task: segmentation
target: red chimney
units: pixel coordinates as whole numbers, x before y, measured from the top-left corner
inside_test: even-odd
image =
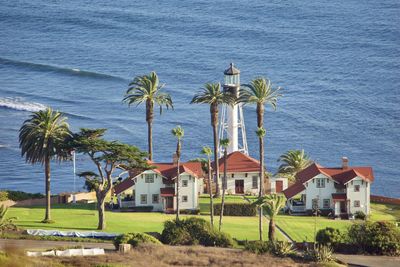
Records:
[[[349,161],[347,157],[342,157],[342,169],[348,169],[349,167]]]

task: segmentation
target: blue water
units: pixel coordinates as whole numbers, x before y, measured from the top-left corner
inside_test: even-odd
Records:
[[[266,161],[269,171],[275,171],[278,165],[277,158],[287,150],[304,148],[314,160],[325,166],[339,166],[341,156],[348,156],[352,165],[370,165],[374,168],[376,180],[372,187],[372,193],[400,197],[399,173],[400,147],[400,2],[391,0],[339,1],[235,1],[126,1],[0,1],[0,188],[16,189],[34,192],[44,192],[43,167],[26,164],[20,156],[18,145],[18,129],[31,112],[49,105],[66,113],[73,131],[83,127],[105,127],[109,129],[107,138],[120,140],[146,149],[146,126],[143,108],[129,109],[121,100],[129,82],[134,76],[155,70],[175,101],[175,110],[156,116],[154,130],[155,160],[169,161],[175,148],[175,141],[169,130],[180,123],[185,129],[183,159],[198,157],[201,146],[212,142],[208,106],[188,104],[195,92],[206,82],[222,81],[224,69],[233,61],[242,70],[242,83],[260,75],[268,76],[275,85],[283,87],[284,97],[279,101],[276,113],[267,108],[265,121],[267,130],[266,149]],[[52,192],[68,191],[73,188],[72,163],[52,164]],[[255,107],[245,107],[245,117],[250,154],[257,158],[257,142],[255,134]],[[78,172],[91,167],[89,160],[80,156],[77,163]]]

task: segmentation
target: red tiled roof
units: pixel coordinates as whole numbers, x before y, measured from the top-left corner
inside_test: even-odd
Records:
[[[177,166],[172,163],[152,163],[152,166],[157,167],[153,170],[160,174],[164,177],[170,180],[173,180],[177,175]],[[184,162],[180,164],[179,172],[180,174],[185,172],[195,177],[199,178],[203,177],[203,173],[200,162]]]
[[[347,199],[347,195],[342,193],[343,194],[339,193],[332,193],[332,199],[335,200],[345,200]]]
[[[121,182],[122,183],[117,184],[114,188],[114,192],[115,194],[119,194],[131,187],[135,184],[135,180],[134,182],[133,178],[129,177]]]
[[[167,188],[169,187],[165,188],[160,188],[160,192],[162,197],[170,196],[174,196],[175,194],[175,189],[172,187]]]
[[[253,158],[238,151],[237,151],[230,153],[227,157],[227,172],[231,173],[238,172],[259,172],[260,165],[259,161]],[[224,159],[223,157],[219,159],[219,168],[222,173],[224,170]],[[213,161],[212,166],[215,166],[215,163]]]
[[[286,189],[282,191],[283,193],[286,197],[288,199],[293,197],[304,190],[305,190],[305,186],[300,182],[296,182],[296,183]]]

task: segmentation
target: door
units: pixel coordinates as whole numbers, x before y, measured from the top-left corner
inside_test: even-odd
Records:
[[[276,192],[277,193],[279,193],[283,191],[283,181],[278,181],[280,180],[276,181],[276,186],[275,184]]]
[[[168,197],[164,198],[166,199],[166,209],[169,210],[173,210],[173,197]]]
[[[347,213],[346,204],[346,202],[345,201],[341,201],[340,204],[340,212],[343,213]]]
[[[235,193],[238,194],[243,194],[244,192],[244,180],[235,180]]]

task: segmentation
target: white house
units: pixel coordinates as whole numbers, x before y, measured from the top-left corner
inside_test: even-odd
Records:
[[[151,163],[155,168],[144,172],[131,174],[131,176],[119,184],[114,187],[114,194],[118,196],[118,202],[121,208],[146,207],[153,211],[161,211],[171,213],[176,212],[176,187],[177,165],[173,163]],[[184,162],[180,164],[180,209],[194,210],[199,208],[198,198],[203,186],[202,181],[203,176],[200,162]]]
[[[259,192],[259,177],[260,165],[259,161],[239,151],[231,152],[227,157],[227,181],[226,188],[228,194],[248,194],[257,195]],[[287,178],[281,178],[271,179],[268,181],[267,177],[265,177],[264,186],[265,191],[268,192],[269,187],[275,193],[276,187],[279,192],[287,188]],[[223,157],[219,159],[219,167],[221,182],[224,174],[224,159]],[[212,166],[216,165],[213,162]]]
[[[371,167],[349,167],[348,160],[345,156],[342,160],[342,167],[336,168],[329,168],[323,167],[315,163],[300,172],[296,176],[297,182],[282,192],[287,196],[287,208],[292,212],[306,212],[310,213],[317,208],[325,214],[330,214],[336,217],[342,217],[347,218],[356,212],[361,211],[366,214],[370,214],[370,187],[374,179],[373,171]],[[298,196],[301,198],[294,198]]]

